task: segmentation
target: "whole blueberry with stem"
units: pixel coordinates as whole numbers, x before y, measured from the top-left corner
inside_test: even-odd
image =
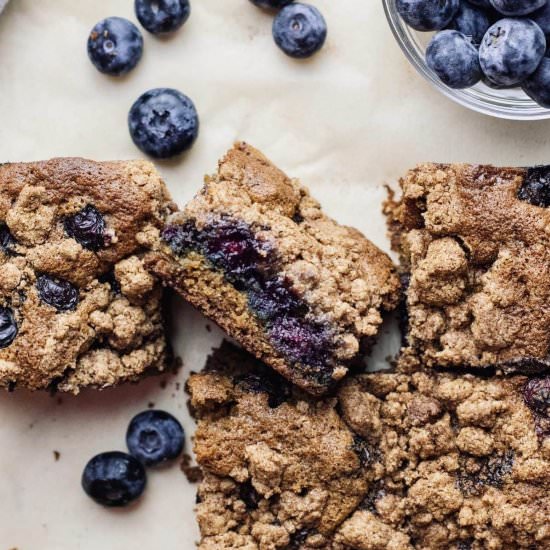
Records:
[[[306,58],[311,56],[321,49],[326,41],[327,33],[327,24],[319,10],[313,6],[301,3],[292,3],[280,9],[273,22],[272,33],[277,46],[288,56],[296,58]]]
[[[479,51],[479,56],[481,67],[485,75],[495,84],[503,86],[510,86],[519,84],[536,70],[546,51],[546,40],[544,34],[538,25],[528,19],[504,18],[499,21],[489,28],[482,41]]]
[[[199,127],[199,118],[194,104],[190,98],[175,89],[165,88],[156,88],[146,92],[138,98],[131,108],[128,117],[129,130],[132,138],[137,147],[150,156],[162,159],[173,157],[191,148],[198,135]]]
[[[436,34],[429,43],[426,52],[426,60],[429,67],[434,71],[444,84],[452,88],[461,89],[473,86],[481,79],[482,74],[477,50],[468,37],[456,30],[445,30]]]
[[[90,33],[87,45],[88,56],[95,67],[101,72],[113,76],[120,76],[128,73],[136,66],[142,57],[143,49],[143,39],[140,31],[135,25],[126,19],[118,17],[109,17],[98,22]]]

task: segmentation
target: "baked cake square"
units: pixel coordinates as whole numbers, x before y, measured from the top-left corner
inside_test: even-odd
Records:
[[[166,367],[167,353],[162,312],[162,289],[156,278],[145,270],[142,259],[143,249],[137,239],[140,232],[162,227],[164,219],[174,209],[165,186],[150,162],[95,162],[73,157],[42,162],[0,165],[0,386],[77,392],[84,386],[104,387],[128,380],[134,380],[148,370],[162,370]]]
[[[160,248],[148,257],[148,267],[248,350],[294,383],[314,394],[324,393],[346,374],[350,365],[374,338],[382,321],[382,313],[395,307],[398,301],[399,281],[391,260],[358,231],[338,224],[323,213],[320,206],[298,182],[289,178],[255,149],[240,142],[220,161],[217,175],[206,178],[205,185],[183,211],[172,216],[162,233]],[[149,246],[155,247],[158,238],[152,234]]]
[[[243,351],[224,343],[209,359],[203,372],[191,375],[187,385],[192,411],[199,422],[193,448],[205,476],[198,490],[197,513],[201,537],[200,550],[240,548],[362,550],[479,550],[525,548],[550,549],[550,377],[484,377],[430,371],[374,373],[350,376],[342,383],[336,397],[317,400],[293,387]]]
[[[394,248],[400,253],[406,286],[406,346],[401,361],[429,367],[492,368],[508,372],[518,371],[533,372],[550,370],[550,184],[550,169],[546,167],[526,168],[498,168],[489,166],[425,164],[409,172],[401,181],[401,196],[399,200],[391,199],[386,206]]]

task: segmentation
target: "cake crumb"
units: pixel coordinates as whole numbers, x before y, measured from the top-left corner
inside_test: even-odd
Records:
[[[54,459],[56,462],[59,461],[61,454],[59,451],[55,450],[53,452]]]
[[[201,481],[203,477],[200,467],[191,465],[192,459],[190,455],[186,453],[184,453],[180,464],[180,468],[186,477],[189,483],[197,483]]]

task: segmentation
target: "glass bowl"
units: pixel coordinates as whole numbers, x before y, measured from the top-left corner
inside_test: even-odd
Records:
[[[382,0],[387,18],[392,31],[399,45],[407,58],[422,76],[443,94],[454,101],[472,110],[495,117],[514,120],[541,120],[550,118],[550,110],[539,106],[520,89],[511,89],[497,90],[480,83],[470,89],[458,90],[452,89],[443,84],[427,65],[425,61],[425,49],[433,33],[427,33],[419,32],[407,26],[397,11],[396,6],[396,0]]]

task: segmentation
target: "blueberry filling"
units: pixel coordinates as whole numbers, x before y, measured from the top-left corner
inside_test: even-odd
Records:
[[[502,454],[495,454],[486,459],[479,460],[476,471],[472,471],[472,468],[466,468],[464,463],[458,473],[457,480],[458,487],[465,496],[474,496],[482,493],[484,486],[488,485],[497,488],[501,488],[505,478],[511,473],[514,463],[514,452],[510,450]]]
[[[191,222],[177,226],[167,226],[163,233],[163,238],[177,255],[183,255],[192,250],[199,252],[216,268],[223,271],[225,278],[238,290],[246,293],[249,307],[264,325],[271,343],[286,359],[307,369],[324,382],[330,382],[330,372],[326,372],[332,358],[332,334],[326,325],[310,320],[306,316],[309,311],[307,304],[296,294],[288,280],[279,274],[276,254],[271,244],[257,238],[247,223],[222,218],[200,230]]]
[[[366,466],[370,464],[373,458],[371,450],[366,440],[356,434],[354,437],[352,448],[357,455],[359,459],[362,466]]]
[[[0,251],[7,253],[11,252],[16,242],[9,229],[6,224],[0,223]]]
[[[528,407],[534,412],[545,417],[550,418],[550,376],[530,379],[524,387],[524,400]]]
[[[306,541],[310,534],[310,532],[306,529],[300,529],[292,534],[289,541],[288,550],[299,550]]]
[[[74,239],[85,248],[94,251],[96,251],[105,246],[105,222],[101,213],[93,205],[88,205],[72,216],[68,217],[64,220],[64,227],[67,234]]]
[[[116,294],[121,294],[121,287],[118,281],[115,276],[114,270],[111,270],[98,277],[100,283],[105,283],[110,285],[112,291]]]
[[[291,388],[287,381],[272,370],[264,368],[262,366],[257,373],[248,373],[235,377],[235,383],[246,391],[256,393],[266,393],[268,397],[268,406],[271,408],[277,408],[291,397]]]
[[[253,486],[250,480],[249,480],[239,486],[239,498],[245,503],[247,510],[256,510],[262,497]]]
[[[550,207],[550,166],[535,166],[537,167],[528,168],[526,176],[518,192],[518,198],[533,205],[541,207]]]
[[[0,349],[8,347],[14,340],[18,333],[18,329],[16,321],[13,312],[10,308],[0,307]]]
[[[42,275],[37,278],[36,287],[41,300],[59,311],[67,311],[76,309],[79,299],[79,289],[66,280],[45,275]]]

